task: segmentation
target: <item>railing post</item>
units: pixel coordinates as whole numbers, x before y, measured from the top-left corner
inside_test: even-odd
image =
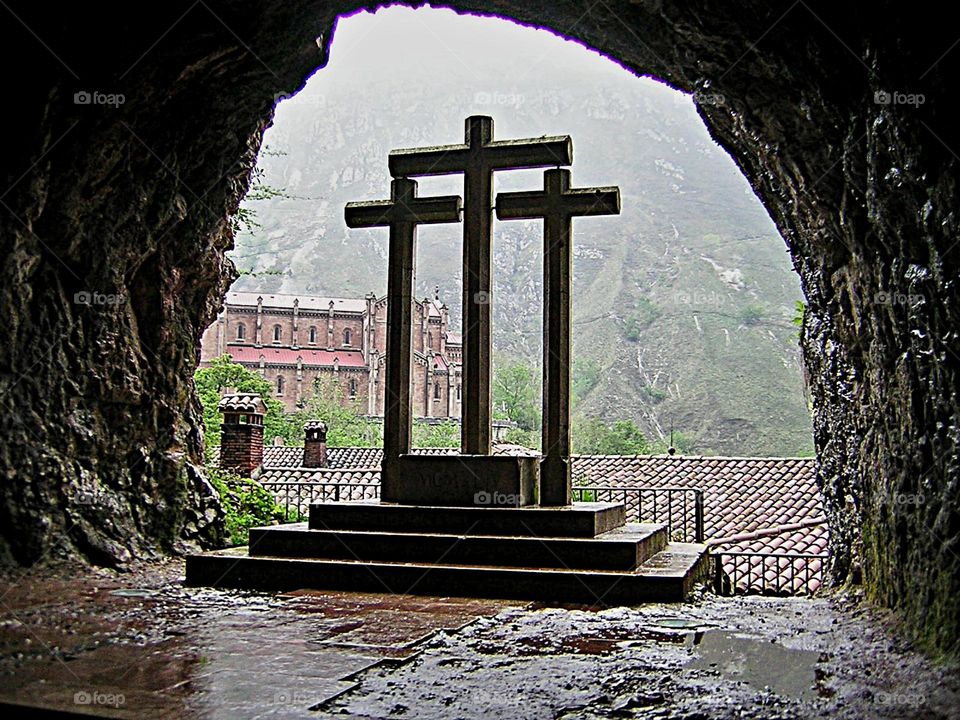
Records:
[[[705,538],[704,521],[703,490],[695,490],[695,543],[703,543]]]

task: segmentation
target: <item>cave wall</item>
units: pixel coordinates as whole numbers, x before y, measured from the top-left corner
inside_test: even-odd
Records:
[[[26,564],[58,554],[80,554],[105,565],[179,546],[184,538],[215,544],[222,513],[200,470],[200,415],[191,382],[201,330],[214,318],[235,271],[223,254],[233,244],[229,218],[242,194],[276,95],[293,91],[323,62],[337,15],[355,10],[357,4],[297,1],[277,3],[240,1],[208,4],[170,3],[129,12],[125,6],[74,7],[53,14],[36,4],[12,3],[1,50],[12,73],[6,117],[16,130],[8,135],[0,200],[0,248],[5,268],[0,304],[12,338],[0,348],[0,554]],[[832,568],[836,582],[863,581],[872,599],[898,610],[907,627],[932,647],[956,651],[960,610],[957,430],[958,316],[956,206],[957,133],[949,115],[948,78],[958,69],[947,19],[888,1],[859,8],[833,3],[664,3],[659,0],[601,3],[468,1],[454,3],[459,10],[506,16],[581,40],[635,70],[697,95],[700,112],[714,138],[730,152],[775,220],[792,253],[809,304],[801,339],[814,403],[814,435],[832,535]],[[123,104],[75,104],[78,91],[124,95]],[[881,93],[923,94],[924,102],[900,102]],[[81,292],[99,294],[85,305]]]

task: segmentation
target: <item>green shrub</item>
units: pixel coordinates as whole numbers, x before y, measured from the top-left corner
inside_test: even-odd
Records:
[[[288,522],[295,522],[301,520],[298,512],[294,509],[288,514],[284,507],[277,504],[272,495],[257,482],[217,468],[208,467],[207,471],[212,484],[219,493],[226,515],[225,523],[228,544],[232,546],[245,545],[249,542],[249,528]]]

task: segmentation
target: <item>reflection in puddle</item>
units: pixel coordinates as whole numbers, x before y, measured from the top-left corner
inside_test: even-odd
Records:
[[[779,644],[756,637],[723,631],[709,630],[688,635],[688,643],[695,658],[686,665],[687,669],[714,671],[726,678],[746,683],[758,690],[768,687],[779,696],[805,700],[811,700],[824,693],[818,691],[819,684],[825,677],[816,673],[816,664],[825,659],[817,651],[788,649]]]

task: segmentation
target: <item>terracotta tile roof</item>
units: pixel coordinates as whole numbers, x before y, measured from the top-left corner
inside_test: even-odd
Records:
[[[239,305],[256,307],[258,298],[262,298],[264,308],[279,308],[288,309],[293,307],[294,300],[298,300],[300,309],[308,310],[328,310],[331,300],[334,304],[334,312],[364,312],[366,308],[366,301],[362,298],[336,298],[302,295],[280,294],[267,294],[252,292],[233,291],[227,293],[225,301],[227,305]]]
[[[263,465],[266,467],[276,466],[287,467],[300,467],[303,462],[303,447],[279,446],[264,446]]]
[[[659,487],[700,488],[704,493],[704,533],[714,553],[733,552],[789,554],[826,554],[829,536],[816,477],[814,458],[762,458],[663,456],[574,456],[573,461],[574,484],[582,485],[643,488]],[[822,561],[740,559],[724,556],[724,568],[728,575],[736,571],[740,588],[756,590],[775,588],[778,575],[783,591],[817,590],[821,584]],[[629,508],[642,500],[649,513],[649,502],[641,493],[624,497]],[[785,566],[786,574],[774,570],[775,561]],[[789,566],[795,566],[791,585]]]
[[[683,456],[574,456],[573,461],[574,484],[620,487],[658,487],[699,488],[704,491],[705,534],[709,538],[725,537],[817,519],[822,521],[824,517],[820,493],[816,483],[814,458],[750,458]]]
[[[227,347],[227,351],[233,360],[239,362],[258,363],[262,354],[266,363],[278,364],[296,364],[298,357],[302,359],[304,366],[333,366],[334,360],[338,360],[341,367],[364,367],[365,365],[362,352],[351,350],[313,350],[302,348],[295,350],[284,347],[260,347],[235,345],[231,344]]]

